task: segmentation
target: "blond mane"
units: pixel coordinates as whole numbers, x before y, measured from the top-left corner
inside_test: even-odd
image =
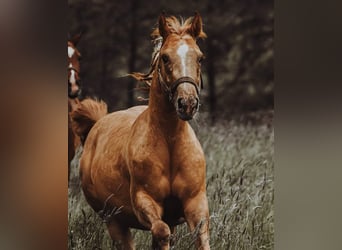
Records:
[[[166,17],[166,23],[168,27],[171,34],[176,34],[180,36],[187,34],[188,30],[190,27],[192,23],[193,19],[193,17],[190,17],[185,20],[181,17],[180,16],[180,20],[174,16],[169,16],[171,17]],[[158,27],[153,30],[152,35],[151,33],[152,38],[155,38],[160,36],[160,33]],[[198,38],[205,38],[207,37],[205,33],[202,30]]]

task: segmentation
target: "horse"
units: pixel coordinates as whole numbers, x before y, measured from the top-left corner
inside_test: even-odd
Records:
[[[67,59],[68,67],[68,94],[69,98],[73,99],[78,97],[79,96],[81,91],[80,86],[80,65],[81,55],[77,48],[76,47],[81,37],[81,34],[75,34],[71,39],[67,41],[68,55],[68,61]]]
[[[81,37],[81,33],[75,35],[70,39],[67,42],[68,55],[67,59],[68,69],[68,113],[69,111],[68,120],[68,181],[70,177],[70,166],[71,162],[74,157],[77,147],[81,144],[80,139],[73,131],[71,125],[70,113],[75,106],[78,102],[78,98],[81,92],[80,83],[80,63],[81,55],[79,51],[78,51],[76,47]]]
[[[130,228],[150,230],[152,234],[152,249],[170,250],[170,244],[176,226],[186,222],[192,232],[196,233],[196,249],[210,249],[209,240],[209,212],[206,191],[206,162],[202,148],[189,122],[199,110],[199,96],[202,84],[201,71],[201,62],[204,57],[195,40],[206,37],[202,29],[202,17],[196,12],[194,16],[182,21],[173,16],[167,16],[163,13],[159,16],[158,27],[152,32],[158,47],[148,74],[132,73],[135,78],[144,80],[149,85],[149,102],[147,106],[136,106],[101,116],[89,115],[96,113],[81,103],[71,115],[83,121],[74,124],[80,136],[84,136],[85,140],[80,161],[80,176],[82,189],[88,203],[106,223],[110,236],[114,242],[119,242],[121,249],[135,249]]]

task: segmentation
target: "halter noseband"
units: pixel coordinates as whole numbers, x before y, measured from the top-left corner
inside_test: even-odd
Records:
[[[158,66],[158,76],[159,82],[163,87],[167,93],[169,98],[170,103],[173,100],[174,96],[174,94],[178,86],[183,83],[189,83],[195,87],[197,95],[201,94],[200,93],[199,87],[193,78],[185,76],[186,77],[181,77],[176,80],[173,82],[172,82],[171,86],[168,86],[164,81],[160,71],[160,69]],[[203,85],[202,76],[200,73],[200,83],[201,89],[203,89]]]
[[[72,67],[68,67],[68,71],[74,70],[78,75],[79,73],[79,72],[76,68]]]

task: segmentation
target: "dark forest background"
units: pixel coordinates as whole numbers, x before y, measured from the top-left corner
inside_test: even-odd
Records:
[[[110,111],[126,108],[133,105],[145,103],[137,101],[137,96],[146,96],[146,94],[136,90],[137,82],[129,77],[123,77],[128,73],[136,71],[141,72],[147,72],[150,64],[152,49],[150,34],[157,22],[157,18],[163,10],[169,15],[188,17],[198,10],[203,18],[204,28],[208,38],[198,43],[206,57],[202,64],[202,70],[204,82],[204,89],[201,93],[201,113],[208,113],[214,122],[219,118],[228,119],[237,115],[256,114],[273,114],[273,107],[274,73],[273,69],[274,55],[274,46],[273,29],[274,15],[273,0],[205,0],[199,1],[171,0],[144,0],[69,0],[69,8],[67,20],[70,35],[83,32],[81,40],[77,46],[82,55],[81,67],[82,89],[82,97],[91,96],[101,98],[107,102]]]

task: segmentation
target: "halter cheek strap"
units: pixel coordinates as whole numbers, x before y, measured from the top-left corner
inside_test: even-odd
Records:
[[[168,94],[170,103],[173,100],[174,94],[178,86],[183,83],[189,83],[195,87],[198,96],[200,93],[200,91],[198,86],[193,78],[189,77],[181,77],[176,80],[172,83],[170,87],[164,82],[163,77],[162,77],[160,72],[160,68],[158,66],[158,75],[159,81],[160,83]],[[203,86],[202,75],[200,75],[200,86],[202,90],[203,88]]]

